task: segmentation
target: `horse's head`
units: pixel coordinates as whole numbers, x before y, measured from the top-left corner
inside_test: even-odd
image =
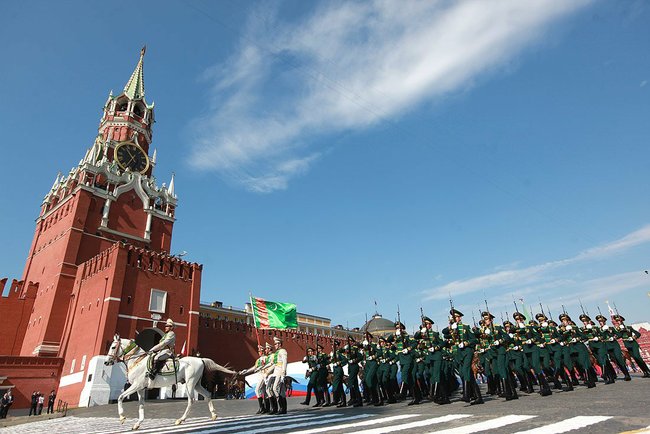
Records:
[[[114,339],[111,345],[107,354],[107,358],[104,363],[106,366],[113,365],[118,358],[120,357],[122,352],[121,341],[119,334],[116,333],[114,336]]]

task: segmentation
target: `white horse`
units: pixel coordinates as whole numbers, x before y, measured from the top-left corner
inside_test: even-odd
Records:
[[[118,361],[126,365],[127,380],[132,385],[118,397],[118,412],[122,425],[126,420],[123,409],[123,399],[136,391],[139,402],[139,419],[132,428],[137,431],[144,419],[144,388],[152,388],[170,386],[178,382],[185,383],[188,401],[186,409],[183,415],[174,422],[177,426],[186,420],[197,392],[203,395],[208,404],[212,420],[216,420],[217,416],[211,399],[211,395],[201,384],[201,380],[205,378],[212,381],[217,372],[233,375],[237,373],[218,364],[208,358],[184,357],[178,360],[178,372],[174,375],[157,375],[154,380],[149,379],[147,372],[147,363],[149,357],[145,351],[136,344],[134,340],[122,339],[116,334],[107,355],[106,365],[111,365]]]

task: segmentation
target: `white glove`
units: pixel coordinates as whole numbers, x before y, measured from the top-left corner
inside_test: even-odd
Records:
[[[513,338],[514,336],[514,334],[512,333],[510,333],[508,334],[510,338]]]
[[[634,338],[632,337],[627,338],[628,341],[634,341]]]
[[[530,339],[529,339],[524,343],[528,344],[532,344],[532,340]]]
[[[330,352],[329,356],[330,358],[334,357],[334,352]]]
[[[403,354],[407,354],[409,350],[407,349],[403,349],[402,352]]]
[[[398,336],[401,334],[401,330],[397,329],[395,332],[395,335]]]
[[[548,327],[548,322],[545,321],[540,324],[544,327]]]
[[[350,346],[349,348],[349,345],[346,345],[344,346],[344,350],[347,350],[345,351],[349,350]]]
[[[420,330],[421,333],[426,334],[427,332],[427,331],[426,327],[422,327]]]
[[[525,328],[525,324],[523,323],[518,323],[518,327],[521,329]]]
[[[428,351],[432,353],[436,350],[432,347],[431,347],[427,349],[429,350]]]
[[[571,325],[567,325],[566,328],[566,330],[570,330],[568,331],[572,330],[572,326]]]
[[[454,322],[451,326],[451,328],[455,330],[456,328],[457,330],[458,325],[455,323]]]
[[[303,363],[306,363],[308,361],[308,357],[306,355],[303,359]]]
[[[589,324],[585,327],[588,329],[592,329],[593,326],[590,324]]]
[[[625,326],[623,325],[621,325],[617,328],[619,328],[619,330],[625,330]]]
[[[501,341],[497,339],[497,340],[494,341],[494,345],[498,345],[497,346],[501,343]]]
[[[490,328],[486,328],[484,331],[484,332],[486,335],[490,335],[491,334],[491,330]]]
[[[555,339],[551,339],[550,342],[551,344],[555,344],[556,342],[556,340]]]
[[[602,328],[602,330],[608,330],[609,328],[609,326],[607,325],[603,325]]]
[[[594,336],[593,341],[599,341],[599,338],[597,337],[595,337]]]
[[[464,342],[463,344],[462,342],[457,346],[462,349],[463,347],[464,349],[465,344],[464,346]]]
[[[363,346],[368,346],[369,342],[366,340],[365,339],[362,343]]]

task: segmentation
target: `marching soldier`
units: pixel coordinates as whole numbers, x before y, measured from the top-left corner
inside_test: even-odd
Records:
[[[165,364],[167,359],[172,358],[175,353],[175,342],[176,338],[173,330],[175,326],[173,320],[169,319],[168,318],[164,326],[165,332],[159,343],[150,349],[149,353],[153,358],[152,369],[149,373],[149,377],[152,381]]]
[[[255,363],[250,369],[243,370],[238,373],[241,376],[245,376],[259,371],[262,367],[266,365],[266,361],[267,357],[265,354],[265,349],[263,345],[258,345],[258,358]],[[259,408],[256,414],[261,414],[267,412],[264,402],[265,392],[266,389],[265,378],[261,377],[256,386],[255,391],[258,400]]]
[[[564,327],[564,333],[563,331],[565,345],[564,362],[566,366],[573,366],[572,357],[575,357],[579,368],[584,374],[585,378],[585,382],[588,388],[596,387],[596,375],[591,363],[587,349],[582,341],[584,337],[580,331],[575,325],[568,314],[564,313],[558,316]]]
[[[333,366],[333,372],[332,387],[334,404],[338,407],[346,407],[347,404],[346,397],[343,386],[344,372],[343,368],[347,363],[347,359],[340,348],[340,341],[336,340],[333,343],[333,350],[331,354],[331,362]]]
[[[318,374],[317,379],[318,391],[321,401],[321,407],[329,407],[331,403],[328,384],[327,379],[329,373],[327,367],[330,363],[328,354],[324,352],[323,346],[317,343],[317,351],[316,355],[318,364],[317,363]]]
[[[364,341],[362,342],[365,365],[364,368],[364,388],[368,390],[372,404],[376,406],[382,406],[384,401],[380,399],[378,391],[377,370],[378,372],[377,348],[376,344],[372,342],[373,336],[368,332],[366,332]]]
[[[423,324],[419,333],[426,342],[426,352],[425,361],[428,366],[429,378],[429,398],[434,402],[440,405],[450,404],[449,393],[447,389],[447,382],[443,372],[443,352],[444,342],[438,333],[432,329],[434,322],[429,318],[423,315],[422,320]]]
[[[346,346],[346,355],[348,362],[348,383],[347,385],[350,392],[350,403],[355,407],[359,407],[363,405],[363,400],[360,392],[358,379],[359,369],[359,363],[364,359],[356,344],[355,340],[350,336],[348,336],[348,343]]]
[[[277,337],[273,337],[275,350],[267,364],[273,364],[273,370],[269,378],[269,382],[271,409],[270,414],[286,414],[287,410],[286,391],[285,379],[286,375],[288,358],[286,349],[282,348],[282,340]]]
[[[644,378],[650,378],[650,370],[643,359],[640,354],[638,341],[636,340],[642,335],[630,326],[624,325],[625,318],[618,314],[613,316],[618,336],[623,342],[626,348],[641,370],[642,370]]]
[[[377,372],[378,378],[378,382],[381,387],[380,393],[388,404],[396,403],[395,392],[391,379],[391,368],[394,362],[395,355],[390,346],[384,337],[379,337],[379,346],[377,352],[377,356],[379,359],[379,367]]]
[[[459,373],[463,382],[463,401],[468,402],[472,405],[479,404],[483,404],[481,393],[475,378],[472,373],[471,368],[476,342],[476,337],[468,325],[462,322],[463,313],[453,308],[450,311],[450,324],[448,328],[443,329],[443,334],[450,339],[453,346],[456,350],[456,360],[458,367]]]
[[[403,400],[407,390],[411,393],[412,399],[407,405],[416,405],[420,403],[421,399],[420,391],[415,382],[414,361],[414,350],[416,346],[416,342],[410,338],[408,334],[405,330],[405,325],[398,321],[394,324],[396,329],[395,335],[390,337],[396,347],[398,360],[400,365],[401,378],[402,382],[400,395]]]
[[[519,399],[516,391],[516,387],[509,370],[507,358],[507,351],[508,345],[511,339],[502,326],[493,324],[494,316],[488,311],[482,312],[483,324],[482,334],[488,343],[490,350],[493,354],[493,358],[497,377],[497,380],[500,384],[506,400]]]
[[[532,372],[537,379],[540,386],[540,396],[550,396],[552,392],[550,388],[541,366],[539,348],[538,344],[540,344],[542,339],[540,332],[534,324],[525,324],[526,317],[521,312],[514,312],[513,317],[517,323],[516,328],[516,332],[520,337],[525,359],[528,363],[528,371]],[[529,390],[532,390],[532,386],[529,386]]]
[[[601,375],[606,385],[607,384],[615,383],[616,374],[608,359],[607,349],[601,340],[600,329],[595,327],[590,317],[585,312],[578,317],[583,324],[581,331],[586,341],[586,344],[591,353],[595,358],[601,370]]]
[[[315,405],[317,407],[321,405],[321,399],[318,390],[318,361],[316,356],[312,347],[307,347],[306,351],[307,355],[303,358],[302,362],[307,364],[308,366],[305,376],[308,380],[306,396],[305,400],[300,404],[305,405],[309,405],[312,392],[313,391],[317,401]]]
[[[599,323],[601,339],[608,357],[615,362],[623,374],[625,381],[630,381],[631,379],[627,366],[623,358],[621,349],[617,339],[618,338],[616,330],[614,327],[610,327],[606,324],[607,320],[601,313],[595,317]]]

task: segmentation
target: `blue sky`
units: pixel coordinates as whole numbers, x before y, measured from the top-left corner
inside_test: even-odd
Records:
[[[202,299],[242,307],[250,291],[265,298],[298,303],[298,310],[332,318],[334,323],[358,327],[374,310],[375,299],[381,314],[393,320],[398,305],[410,329],[418,320],[420,307],[440,325],[445,321],[449,292],[468,317],[482,305],[485,292],[492,311],[512,314],[512,297],[537,307],[539,298],[557,316],[563,304],[577,317],[579,298],[592,314],[610,299],[630,321],[648,321],[650,281],[650,213],[648,183],[650,121],[650,6],[645,2],[580,1],[354,2],[215,2],[191,0],[171,2],[139,2],[137,6],[86,2],[5,2],[0,5],[1,66],[0,71],[0,129],[3,133],[0,202],[1,275],[20,278],[41,201],[59,171],[67,172],[92,144],[107,92],[121,90],[134,68],[141,46],[146,43],[145,82],[147,100],[157,103],[153,146],[158,149],[157,180],[167,182],[174,171],[179,202],[172,250],[189,252],[187,259],[204,264]]]

